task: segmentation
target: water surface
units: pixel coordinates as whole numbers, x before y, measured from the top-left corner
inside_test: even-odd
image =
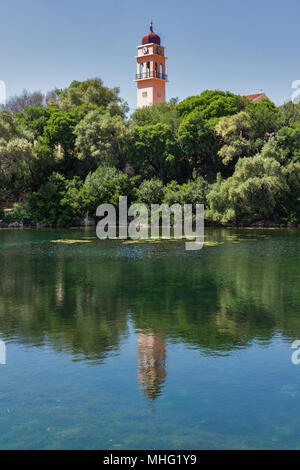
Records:
[[[6,342],[7,365],[0,365],[0,449],[147,449],[300,448],[300,366],[291,364],[292,342],[300,337],[300,301],[299,230],[227,229],[206,229],[206,245],[202,250],[186,252],[184,242],[174,241],[134,243],[114,240],[98,241],[94,231],[75,230],[0,230],[0,339]]]

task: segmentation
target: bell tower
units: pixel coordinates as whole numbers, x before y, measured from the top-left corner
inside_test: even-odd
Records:
[[[142,44],[137,47],[138,51],[137,59],[137,72],[136,76],[137,88],[137,108],[141,108],[146,106],[150,106],[157,103],[166,101],[166,91],[165,91],[167,79],[166,70],[166,65],[165,48],[160,43],[160,37],[153,32],[152,20],[150,23],[150,30],[142,39]]]

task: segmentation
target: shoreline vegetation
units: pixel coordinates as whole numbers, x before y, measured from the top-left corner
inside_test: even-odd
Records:
[[[89,217],[88,221],[81,219],[69,225],[48,224],[44,224],[39,222],[34,222],[34,221],[26,223],[16,221],[12,222],[5,222],[2,220],[0,220],[0,229],[43,229],[47,228],[56,229],[67,228],[65,229],[80,228],[89,228],[96,227],[97,223],[97,219]],[[205,220],[205,226],[213,228],[268,228],[272,229],[277,228],[300,228],[300,223],[294,222],[287,222],[267,220],[258,220],[260,221],[255,221],[250,224],[245,222],[246,223],[233,224],[235,223],[212,223]],[[150,229],[151,225],[150,224],[146,226]],[[116,225],[117,229],[120,225]]]
[[[198,95],[189,97],[180,102],[175,98],[168,102],[137,110],[130,115],[128,106],[120,97],[118,88],[111,89],[105,86],[100,78],[74,81],[66,89],[55,89],[45,96],[38,92],[31,93],[24,91],[21,96],[14,96],[0,111],[0,228],[30,228],[88,226],[96,225],[96,208],[105,202],[117,206],[120,195],[127,195],[129,205],[134,203],[155,204],[193,204],[205,204],[205,225],[225,227],[300,227],[300,103],[289,102],[279,107],[266,98],[254,104],[246,98],[229,92],[207,90]]]

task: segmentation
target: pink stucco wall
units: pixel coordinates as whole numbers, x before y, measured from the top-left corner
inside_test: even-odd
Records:
[[[147,106],[151,106],[153,104],[166,101],[166,81],[159,78],[153,77],[155,69],[155,64],[157,64],[158,74],[162,73],[166,75],[166,69],[165,64],[166,58],[164,55],[165,50],[163,46],[160,46],[161,51],[159,55],[157,52],[157,44],[149,44],[145,46],[149,49],[146,53],[142,52],[145,45],[138,46],[138,54],[136,58],[137,62],[137,72],[138,76],[141,72],[144,74],[142,79],[139,78],[136,80],[137,84],[137,107],[140,108]],[[147,67],[148,62],[150,66],[150,77],[146,79]],[[142,69],[140,68],[142,63]]]

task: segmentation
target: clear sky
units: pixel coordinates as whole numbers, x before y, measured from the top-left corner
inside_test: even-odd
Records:
[[[291,98],[291,81],[300,80],[300,36],[299,32],[300,0],[185,0],[180,2],[171,0],[2,0],[0,12],[1,23],[0,30],[0,79],[6,82],[8,97],[19,93],[25,88],[31,91],[38,90],[45,92],[56,87],[66,87],[73,79],[80,80],[100,76],[108,87],[119,86],[123,97],[132,109],[136,107],[136,88],[134,83],[136,46],[141,43],[141,38],[149,29],[149,20],[153,18],[153,30],[161,36],[162,45],[166,46],[167,70],[170,81],[167,85],[167,99],[177,96],[182,99],[190,95],[199,94],[206,89],[228,90],[239,94],[254,93],[262,89],[278,105]]]

